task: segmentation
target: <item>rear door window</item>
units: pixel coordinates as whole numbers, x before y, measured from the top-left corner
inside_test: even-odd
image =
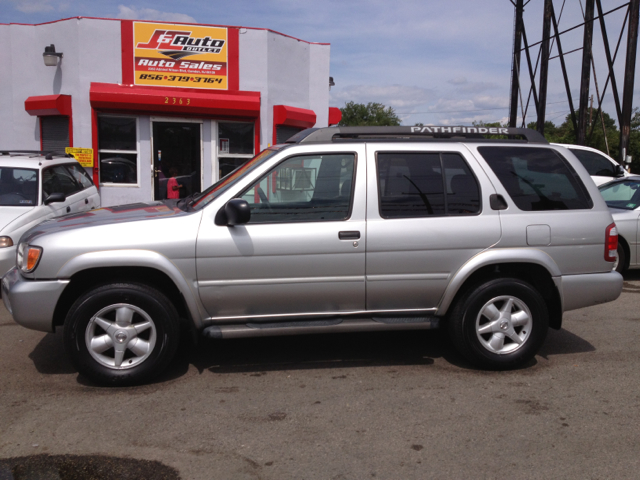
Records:
[[[379,210],[382,218],[403,218],[435,216],[476,214],[480,212],[480,190],[476,179],[462,157],[458,153],[435,152],[416,153],[412,152],[378,152],[377,157],[377,170],[379,190]]]
[[[502,184],[517,207],[525,211],[541,211],[583,209],[589,209],[593,207],[593,202],[580,178],[568,162],[554,150],[549,148],[518,147],[510,146],[488,146],[478,148],[479,153],[483,156]]]

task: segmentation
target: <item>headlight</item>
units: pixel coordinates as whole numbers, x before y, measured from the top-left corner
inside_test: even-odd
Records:
[[[18,246],[16,260],[17,265],[23,273],[30,273],[36,268],[41,257],[42,251],[42,247],[31,246],[26,243],[22,243]]]
[[[0,239],[0,248],[10,247],[14,245],[12,240],[11,237],[7,236],[1,236]]]

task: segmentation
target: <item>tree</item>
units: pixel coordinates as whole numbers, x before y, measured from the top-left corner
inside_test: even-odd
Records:
[[[386,107],[379,103],[357,104],[352,101],[346,103],[344,107],[340,109],[342,113],[342,119],[339,125],[342,126],[400,126],[400,120],[395,113],[392,107]]]

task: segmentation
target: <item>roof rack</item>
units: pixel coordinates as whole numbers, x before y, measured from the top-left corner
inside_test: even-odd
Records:
[[[496,141],[495,136],[506,136],[507,140],[530,143],[548,144],[547,140],[537,131],[525,128],[458,126],[396,126],[378,127],[365,126],[361,127],[331,127],[306,129],[289,138],[285,143],[328,143],[349,140],[386,140],[409,139],[422,141],[447,139],[451,140]]]
[[[74,158],[73,155],[66,153],[62,151],[50,151],[28,150],[0,150],[0,156],[32,156],[30,157],[39,156],[43,156],[45,160],[51,160],[55,157],[65,157]]]

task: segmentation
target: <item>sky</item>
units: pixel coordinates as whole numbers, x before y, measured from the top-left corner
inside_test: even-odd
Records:
[[[179,0],[127,1],[93,0],[0,0],[0,23],[23,23],[34,24],[77,16],[149,20],[266,28],[307,41],[331,44],[330,74],[336,82],[330,93],[330,106],[341,107],[348,101],[359,103],[377,102],[392,107],[404,125],[468,125],[475,121],[507,123],[509,113],[514,21],[514,8],[510,0],[321,0]],[[563,122],[569,110],[559,59],[555,58],[549,62],[547,119],[558,125]],[[530,44],[538,42],[542,35],[543,0],[525,0],[524,22]],[[581,23],[584,0],[553,0],[561,31]],[[593,35],[593,49],[595,74],[601,94],[608,74],[600,28],[596,23]],[[582,54],[580,50],[565,55],[574,107],[578,108]],[[606,27],[613,53],[620,34],[626,7],[606,16]],[[567,52],[582,47],[583,31],[581,27],[561,36],[562,51]],[[626,48],[626,27],[614,67],[618,88],[621,96]],[[520,77],[523,104],[527,103],[530,83],[523,52]],[[609,85],[603,101],[603,109],[616,119],[614,102]],[[633,106],[640,105],[640,62],[637,62]],[[625,0],[602,0],[604,12],[625,4]],[[532,98],[526,114],[526,123],[537,120]],[[531,48],[532,62],[536,61],[539,45]],[[591,73],[591,93],[596,94],[594,77]],[[520,106],[518,115],[521,123],[524,108]],[[557,45],[553,45],[551,56],[557,55]]]

